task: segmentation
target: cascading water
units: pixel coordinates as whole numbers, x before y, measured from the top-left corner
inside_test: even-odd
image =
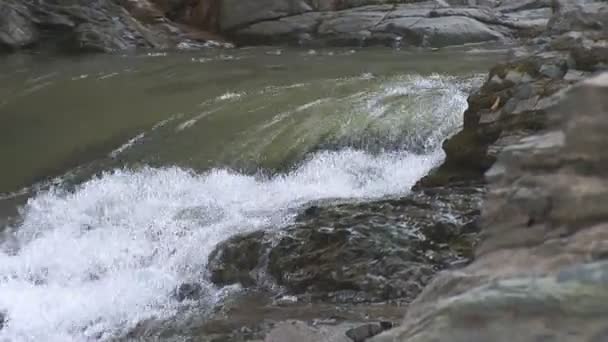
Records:
[[[296,154],[297,163],[282,173],[244,173],[216,166],[203,171],[171,165],[171,148],[184,139],[195,139],[196,127],[204,122],[209,126],[220,111],[243,115],[269,111],[269,105],[309,87],[317,87],[321,84],[295,84],[274,88],[268,87],[256,92],[231,92],[204,102],[197,113],[177,115],[134,137],[122,147],[109,154],[111,160],[148,155],[154,142],[170,149],[155,151],[156,158],[167,154],[168,165],[155,167],[130,165],[107,170],[71,188],[60,183],[36,194],[20,209],[20,219],[5,231],[4,241],[0,247],[0,311],[4,319],[0,340],[19,341],[68,341],[105,340],[121,336],[145,319],[168,319],[185,307],[210,308],[221,300],[224,291],[211,285],[204,274],[208,255],[218,243],[238,233],[262,229],[279,229],[292,221],[295,212],[308,202],[327,199],[368,199],[402,194],[442,159],[441,142],[459,126],[466,103],[466,90],[472,78],[414,75],[374,79],[370,74],[355,78],[333,79],[331,87],[340,91],[305,99],[238,132],[224,150],[216,150],[230,159],[237,155],[254,156],[262,166],[265,157],[275,153],[283,160]],[[204,294],[200,300],[179,302],[173,294],[180,283],[201,283]]]

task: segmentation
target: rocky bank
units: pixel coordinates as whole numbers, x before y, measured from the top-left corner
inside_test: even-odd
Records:
[[[71,0],[67,1],[45,0],[3,0],[0,4],[0,50],[9,52],[23,49],[68,52],[91,51],[111,52],[139,48],[164,49],[193,49],[211,46],[233,46],[228,41],[242,45],[263,44],[289,44],[305,46],[358,46],[377,45],[437,47],[494,41],[506,42],[535,35],[543,30],[552,13],[550,0],[501,1],[495,0],[440,0],[426,1],[404,0],[238,0]]]

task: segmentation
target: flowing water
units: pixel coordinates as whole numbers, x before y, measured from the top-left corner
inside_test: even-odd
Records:
[[[168,319],[185,310],[206,310],[218,304],[231,290],[212,287],[205,273],[206,259],[216,244],[240,232],[264,229],[279,229],[289,223],[297,211],[311,201],[361,200],[406,194],[414,183],[442,160],[441,142],[460,127],[468,91],[501,53],[449,50],[427,53],[386,50],[282,50],[260,48],[199,53],[155,53],[125,56],[92,56],[69,59],[44,56],[11,56],[0,63],[0,227],[3,233],[0,249],[0,312],[4,318],[0,341],[82,341],[120,337],[146,318]],[[184,281],[202,284],[205,295],[198,301],[177,302],[173,293]]]

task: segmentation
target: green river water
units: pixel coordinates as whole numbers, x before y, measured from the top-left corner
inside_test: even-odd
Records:
[[[505,55],[503,51],[474,48],[425,51],[325,49],[319,50],[261,48],[69,57],[37,55],[13,55],[0,58],[0,232],[0,310],[6,317],[0,340],[29,341],[75,341],[108,340],[122,336],[140,322],[151,318],[170,319],[183,310],[209,308],[221,302],[226,290],[215,288],[204,275],[208,255],[218,243],[238,233],[262,229],[280,229],[293,220],[293,213],[312,201],[359,200],[405,195],[414,183],[442,160],[441,142],[460,127],[468,93],[482,81],[487,68]],[[201,283],[207,295],[195,303],[178,303],[171,294],[183,281]]]

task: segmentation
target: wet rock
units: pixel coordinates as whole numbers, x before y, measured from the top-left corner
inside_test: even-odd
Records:
[[[608,3],[598,0],[582,0],[578,1],[560,0],[553,0],[553,6],[555,14],[550,20],[547,27],[550,34],[556,34],[571,31],[604,30],[608,27]]]
[[[3,13],[12,13],[4,24],[9,26],[13,37],[3,38],[4,44],[10,45],[14,48],[21,48],[36,45],[52,46],[57,49],[65,49],[103,51],[110,51],[140,46],[145,47],[153,46],[153,40],[148,40],[144,37],[146,29],[131,18],[124,8],[109,0],[104,0],[93,2],[86,0],[80,0],[70,4],[54,4],[49,1],[41,1],[35,5],[28,3],[21,3],[11,0],[2,3]]]
[[[196,283],[183,283],[176,289],[175,294],[176,299],[180,302],[187,300],[196,300],[200,298],[203,294],[203,290],[201,285]]]
[[[17,6],[16,4],[4,3],[0,3],[0,48],[2,47],[6,49],[16,49],[26,47],[35,43],[38,38],[39,33],[35,26],[27,17],[32,15],[25,6]]]
[[[449,45],[456,45],[498,40],[504,39],[504,36],[500,33],[491,29],[482,23],[472,18],[460,16],[447,16],[436,18],[405,18],[390,19],[378,26],[376,30],[389,32],[398,34],[405,37],[408,42],[412,45],[434,47],[441,47]]]
[[[228,240],[214,250],[209,257],[208,269],[211,275],[211,281],[218,285],[227,285],[239,283],[245,286],[251,286],[256,283],[256,277],[255,270],[262,261],[263,256],[269,246],[269,242],[264,232],[255,232],[249,234],[236,236]]]
[[[377,322],[369,323],[346,322],[335,324],[320,324],[312,325],[306,322],[295,320],[287,320],[278,323],[266,334],[264,342],[282,342],[286,341],[309,342],[327,341],[336,342],[364,342],[369,338],[378,334],[386,329],[389,325]]]
[[[547,77],[554,79],[560,79],[565,76],[566,71],[567,67],[561,66],[548,64],[542,66],[539,71],[541,74]]]
[[[299,14],[309,11],[312,11],[312,7],[305,1],[301,0],[260,0],[254,1],[232,0],[221,0],[220,19],[220,26],[222,31],[230,31],[250,24],[273,19],[279,19],[287,16]]]
[[[274,43],[288,41],[302,43],[301,45],[312,39],[311,36],[315,31],[321,21],[325,17],[325,13],[313,12],[288,17],[270,21],[265,21],[253,24],[243,29],[239,30],[234,34],[239,42],[246,44],[257,44]]]
[[[554,13],[542,38],[530,41],[533,45],[519,49],[507,63],[502,63],[493,68],[483,86],[468,98],[469,107],[465,113],[463,130],[446,141],[443,146],[447,154],[445,163],[419,182],[418,187],[444,185],[454,181],[481,179],[486,171],[494,164],[497,155],[503,147],[516,140],[534,133],[547,127],[547,110],[552,107],[561,96],[561,91],[585,76],[585,72],[593,72],[606,69],[608,52],[605,31],[603,22],[608,16],[605,11],[606,3],[591,0],[582,2],[554,1]],[[581,31],[568,32],[567,29],[576,29]]]
[[[492,68],[485,83],[468,98],[468,107],[464,115],[464,125],[462,131],[446,141],[443,146],[447,156],[444,163],[419,182],[418,187],[442,185],[455,181],[482,179],[485,172],[494,164],[497,154],[505,143],[526,135],[545,128],[547,124],[547,109],[555,103],[553,96],[571,83],[563,78],[568,72],[569,51],[544,51],[515,58]]]
[[[346,342],[350,342],[348,338],[345,336],[344,331],[348,327],[338,326],[321,326],[313,327],[306,323],[301,321],[287,321],[279,323],[269,332],[263,342],[278,342],[289,341],[310,342],[325,341]]]
[[[571,56],[577,69],[587,71],[599,71],[608,68],[608,40],[600,40],[592,41],[585,39],[577,46],[571,50]]]
[[[377,335],[383,331],[392,327],[392,324],[370,323],[371,324],[366,324],[346,331],[346,336],[350,338],[354,342],[364,342],[368,339],[372,337]]]
[[[461,188],[443,189],[428,189],[400,200],[390,200],[361,204],[342,204],[306,210],[295,223],[278,234],[260,232],[231,239],[221,245],[210,259],[210,270],[213,282],[223,285],[239,282],[248,286],[261,286],[259,279],[250,275],[265,271],[289,293],[307,300],[350,303],[395,300],[411,301],[438,270],[448,267],[457,261],[468,259],[475,240],[476,229],[472,222],[477,218],[481,191],[471,184]]]

